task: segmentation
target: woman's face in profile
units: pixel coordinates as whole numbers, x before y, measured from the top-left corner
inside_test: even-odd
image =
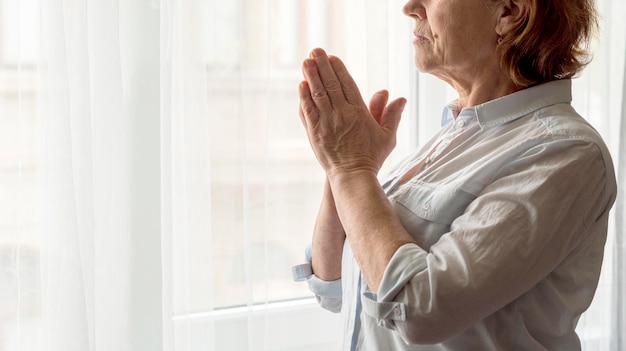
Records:
[[[497,7],[488,7],[484,0],[408,0],[403,9],[404,14],[415,20],[414,31],[415,64],[420,71],[434,74],[445,80],[471,79],[474,73],[483,69],[492,64],[499,65],[495,50],[497,43],[497,34],[495,30],[497,21]]]

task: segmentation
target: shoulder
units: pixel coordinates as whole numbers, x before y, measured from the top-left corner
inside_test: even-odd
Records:
[[[591,124],[579,114],[575,110],[569,103],[554,104],[556,105],[547,106],[534,112],[533,117],[542,124],[546,128],[550,135],[563,137],[566,138],[583,139],[602,146],[604,142],[601,136]]]

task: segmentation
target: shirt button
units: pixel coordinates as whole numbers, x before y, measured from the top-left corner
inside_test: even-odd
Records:
[[[465,122],[462,120],[457,123],[457,124],[459,128],[463,128],[465,126]]]
[[[402,313],[399,307],[395,307],[394,310],[394,312],[395,316],[399,317],[401,314]]]
[[[428,211],[430,208],[430,203],[426,202],[428,203],[424,203],[422,207],[423,210]]]

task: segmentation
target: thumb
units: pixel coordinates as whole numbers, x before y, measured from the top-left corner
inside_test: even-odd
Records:
[[[391,130],[395,134],[398,128],[401,118],[402,113],[406,105],[407,100],[404,98],[398,98],[389,103],[385,109],[381,117],[380,124],[383,127]]]
[[[388,100],[388,90],[380,90],[372,95],[369,104],[369,108],[370,112],[374,118],[378,123],[380,125],[382,121],[382,117]]]

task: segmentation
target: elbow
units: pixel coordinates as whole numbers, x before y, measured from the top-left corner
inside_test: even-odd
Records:
[[[408,323],[404,322],[397,326],[396,331],[406,344],[427,345],[437,344],[447,340],[457,334],[456,332],[451,332],[450,329],[444,326],[438,327],[428,323]]]
[[[373,294],[365,292],[362,296],[363,311],[369,317],[374,319],[374,323],[381,327],[389,329],[402,339],[407,344],[413,344],[424,345],[440,343],[453,337],[464,330],[467,320],[457,313],[453,313],[445,312],[437,308],[432,308],[431,304],[417,304],[393,301],[383,302],[378,302]],[[406,299],[399,299],[406,301]]]
[[[340,313],[342,308],[342,299],[340,298],[334,298],[322,297],[316,294],[316,298],[318,303],[322,308],[334,313]]]
[[[440,315],[439,316],[419,314],[412,315],[408,312],[405,320],[397,320],[393,321],[385,320],[378,320],[378,324],[386,327],[392,330],[408,345],[428,345],[437,344],[446,341],[462,332],[465,328],[463,323],[459,319]]]

